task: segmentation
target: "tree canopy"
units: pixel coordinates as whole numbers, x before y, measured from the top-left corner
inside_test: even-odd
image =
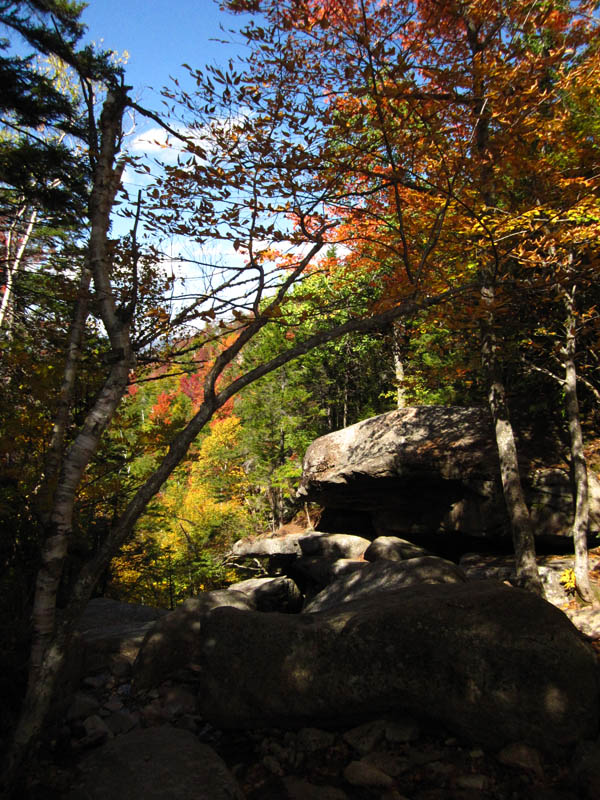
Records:
[[[167,605],[225,575],[217,556],[236,534],[279,524],[295,511],[294,490],[304,449],[313,437],[405,402],[490,404],[520,573],[526,586],[540,592],[529,517],[522,495],[510,414],[531,414],[544,386],[548,412],[566,420],[576,486],[575,536],[583,559],[586,483],[577,389],[590,410],[600,395],[597,344],[599,45],[596,3],[585,0],[470,0],[442,3],[431,0],[226,0],[225,11],[252,15],[239,29],[247,54],[222,66],[185,65],[196,89],[182,91],[175,82],[164,89],[165,110],[145,109],[132,97],[120,59],[85,44],[80,4],[61,0],[0,0],[0,22],[11,38],[0,42],[0,187],[3,255],[0,330],[3,440],[2,508],[15,532],[3,546],[2,595],[20,584],[19,617],[32,615],[30,671],[8,775],[13,775],[36,741],[79,614],[99,586]],[[125,121],[128,112],[159,126],[171,142],[171,159],[151,164],[127,152]],[[122,181],[125,168],[144,174],[147,187],[128,197]],[[217,245],[221,256],[211,260],[203,248]],[[585,593],[585,564],[577,577]]]

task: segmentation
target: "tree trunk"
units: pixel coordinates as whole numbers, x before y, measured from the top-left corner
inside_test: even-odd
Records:
[[[7,336],[11,337],[14,324],[14,296],[15,282],[21,267],[26,249],[31,238],[38,213],[36,209],[31,210],[25,231],[19,236],[18,223],[22,215],[30,210],[23,205],[18,211],[15,219],[10,228],[6,237],[5,280],[4,290],[0,304],[0,329],[5,328]]]
[[[494,316],[492,308],[496,291],[490,270],[483,268],[482,275],[481,299],[486,313],[482,322],[482,366],[487,379],[488,389],[488,401],[494,428],[499,461],[503,493],[510,525],[516,561],[516,572],[519,583],[525,588],[537,594],[543,595],[543,588],[537,567],[534,538],[530,515],[525,501],[521,481],[514,433],[509,416],[505,389],[497,354],[497,343],[494,328]]]
[[[404,363],[402,357],[406,338],[405,328],[399,320],[392,325],[392,350],[394,367],[395,381],[397,389],[397,408],[400,409],[406,407],[406,397],[405,378]]]
[[[576,345],[575,284],[565,296],[566,318],[566,337],[564,353],[565,372],[564,389],[569,432],[573,479],[575,491],[574,514],[572,530],[575,558],[574,568],[577,592],[585,602],[593,602],[594,598],[589,579],[589,565],[587,541],[589,522],[589,499],[587,466],[584,453],[577,392],[577,377],[575,361]]]
[[[52,500],[58,482],[61,463],[63,456],[67,430],[71,412],[71,405],[85,331],[85,326],[88,314],[88,297],[91,275],[87,265],[83,265],[78,294],[69,333],[69,339],[66,350],[63,378],[59,395],[52,433],[45,460],[43,478],[36,490],[36,505],[44,525],[48,525],[52,508]]]
[[[116,309],[110,278],[112,264],[109,255],[108,233],[111,214],[123,166],[114,164],[121,136],[121,126],[125,97],[124,91],[119,97],[109,91],[100,118],[100,144],[95,165],[90,203],[90,236],[87,255],[87,268],[93,276],[95,292],[98,298],[103,321],[110,338],[112,363],[107,379],[85,421],[63,459],[50,514],[40,568],[37,575],[32,618],[32,641],[27,690],[10,751],[4,781],[10,786],[21,767],[34,750],[49,709],[65,659],[65,654],[72,631],[73,614],[66,614],[58,621],[56,611],[57,593],[71,535],[74,501],[84,472],[97,449],[102,435],[109,424],[126,389],[130,370],[133,366],[133,356],[129,339],[129,320],[121,319]]]

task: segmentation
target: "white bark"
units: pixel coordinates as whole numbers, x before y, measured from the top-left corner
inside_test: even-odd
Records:
[[[21,268],[26,249],[30,241],[38,213],[37,209],[29,209],[23,205],[17,213],[16,217],[7,234],[6,240],[5,271],[5,283],[0,308],[0,329],[5,328],[10,336],[14,323],[14,286],[17,275]],[[20,233],[18,229],[19,220],[29,211],[29,217],[24,231]]]
[[[571,531],[574,543],[575,562],[574,567],[577,591],[585,602],[593,602],[594,598],[589,579],[589,563],[587,541],[589,522],[589,495],[587,466],[584,451],[577,393],[577,376],[575,360],[576,346],[575,284],[565,296],[566,320],[566,335],[564,353],[565,375],[564,383],[565,401],[569,431],[573,481],[575,490],[574,495],[574,517]]]
[[[523,587],[537,594],[543,594],[543,588],[537,567],[533,530],[522,487],[514,433],[509,416],[504,383],[502,379],[497,353],[497,344],[494,329],[493,305],[495,292],[492,278],[487,270],[482,270],[483,283],[481,293],[482,302],[487,311],[482,323],[482,365],[488,381],[488,401],[494,427],[504,499],[510,524],[516,563],[517,578]]]
[[[105,102],[99,124],[100,144],[95,165],[90,203],[90,234],[86,265],[93,277],[95,292],[112,348],[112,365],[101,390],[83,425],[63,458],[48,524],[48,533],[42,552],[42,562],[37,576],[32,618],[32,643],[27,692],[16,730],[10,755],[8,773],[10,779],[35,742],[45,720],[65,656],[71,630],[68,619],[56,621],[57,593],[70,538],[75,498],[84,472],[97,449],[102,435],[111,420],[126,389],[133,358],[129,335],[130,319],[123,319],[118,315],[110,279],[111,267],[108,238],[110,216],[120,181],[122,166],[114,163],[121,137],[121,124],[126,96],[122,91],[119,96],[109,93]]]

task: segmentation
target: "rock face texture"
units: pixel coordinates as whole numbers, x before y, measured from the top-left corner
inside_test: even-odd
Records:
[[[173,798],[193,798],[197,800],[244,800],[241,792],[222,759],[208,746],[202,743],[190,732],[170,727],[158,727],[146,729],[138,729],[112,740],[85,758],[81,764],[78,784],[67,796],[68,800],[110,800],[114,798],[143,798],[147,800]]]
[[[228,592],[235,591],[245,595],[255,610],[264,612],[277,611],[292,613],[298,612],[302,606],[302,596],[294,581],[286,577],[266,577],[250,579],[233,584],[228,587]]]
[[[366,598],[378,592],[402,589],[410,586],[439,583],[461,583],[466,581],[466,576],[458,565],[444,559],[430,556],[411,558],[402,562],[382,560],[367,564],[363,569],[340,577],[327,586],[306,604],[303,611],[308,612],[323,611],[362,598]]]
[[[318,439],[307,449],[299,494],[328,508],[369,513],[376,534],[403,536],[450,532],[480,537],[508,535],[508,523],[501,496],[499,466],[490,418],[486,408],[434,407],[405,408],[372,418]],[[531,464],[522,463],[524,484],[537,535],[559,536],[568,535],[572,509],[572,494],[568,472],[558,469],[535,470]],[[600,530],[600,482],[591,476],[592,531]]]
[[[551,753],[597,735],[599,690],[596,659],[564,614],[532,594],[491,581],[422,586],[372,595],[319,613],[296,615],[264,614],[219,607],[205,615],[199,633],[197,653],[198,698],[201,716],[223,729],[266,726],[299,727],[310,724],[342,723],[379,713],[406,712],[440,721],[453,733],[487,747],[499,748],[510,742],[521,741]]]
[[[262,538],[240,540],[233,545],[232,554],[237,557],[299,556],[340,559],[361,557],[370,545],[370,540],[361,537],[345,534],[328,534],[316,531],[308,533]]]
[[[139,649],[134,667],[136,689],[141,690],[156,686],[169,675],[195,662],[201,628],[207,612],[218,607],[225,606],[247,611],[257,610],[250,593],[227,589],[208,592],[187,600],[180,606],[160,619],[147,633]]]
[[[157,620],[169,613],[167,610],[136,604],[123,603],[107,598],[94,598],[88,605],[79,623],[76,635],[76,646],[72,648],[74,654],[67,668],[65,677],[66,683],[77,683],[84,674],[108,669],[127,672],[135,660],[140,646],[145,636]]]

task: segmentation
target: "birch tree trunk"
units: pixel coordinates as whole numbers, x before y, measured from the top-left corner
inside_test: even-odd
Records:
[[[59,394],[56,413],[54,419],[52,433],[44,463],[44,471],[41,482],[36,491],[36,503],[40,517],[44,525],[48,525],[51,512],[52,501],[57,485],[70,417],[73,395],[85,331],[85,326],[88,313],[88,297],[91,275],[86,263],[82,268],[79,289],[69,333],[69,338],[66,349],[62,383]]]
[[[403,356],[404,346],[404,339],[406,338],[405,329],[401,322],[395,322],[392,326],[392,348],[395,380],[397,397],[396,404],[397,409],[401,409],[406,407],[406,398],[405,375]]]
[[[32,617],[32,641],[27,690],[12,744],[5,780],[9,785],[22,764],[36,744],[51,703],[72,632],[69,615],[57,620],[57,594],[72,530],[74,502],[84,472],[97,449],[102,435],[110,422],[126,389],[133,358],[129,334],[130,318],[124,318],[117,310],[110,280],[111,264],[108,239],[110,218],[123,167],[115,162],[121,138],[121,127],[126,97],[123,91],[117,94],[109,92],[105,101],[99,123],[100,146],[94,150],[96,154],[90,204],[90,233],[86,268],[93,276],[94,288],[111,345],[111,366],[103,386],[83,425],[63,458],[51,510],[36,583]]]
[[[4,266],[5,280],[4,290],[0,304],[0,329],[5,329],[7,336],[11,337],[14,324],[14,288],[16,278],[21,268],[25,252],[31,238],[38,213],[37,209],[29,209],[24,205],[19,208],[15,219],[11,225],[6,237]],[[29,216],[25,230],[20,234],[18,228],[19,221],[27,212]]]
[[[488,391],[488,401],[495,432],[503,493],[511,530],[516,562],[516,572],[519,583],[525,588],[539,595],[543,595],[543,588],[537,567],[533,530],[522,487],[514,433],[509,415],[505,389],[497,354],[497,343],[494,328],[494,318],[493,307],[495,292],[493,277],[487,268],[481,270],[482,278],[481,298],[486,313],[482,322],[482,366],[487,379]]]
[[[571,533],[573,538],[575,555],[574,568],[577,590],[584,602],[593,602],[594,598],[589,579],[589,565],[587,539],[589,523],[589,499],[587,466],[584,451],[577,393],[577,376],[575,360],[576,346],[575,285],[565,295],[566,323],[566,336],[564,352],[565,376],[564,383],[565,401],[570,439],[570,446],[574,487],[574,515]]]

